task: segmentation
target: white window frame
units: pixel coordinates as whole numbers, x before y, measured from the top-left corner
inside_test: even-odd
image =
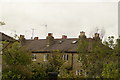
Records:
[[[66,60],[67,61],[69,57],[69,55],[68,54],[64,54],[63,56],[63,60]]]
[[[44,61],[48,61],[48,54],[44,54]]]
[[[36,54],[32,54],[33,58],[32,61],[36,61],[36,57],[37,59]]]

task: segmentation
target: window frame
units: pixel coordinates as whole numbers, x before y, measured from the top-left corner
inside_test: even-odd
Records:
[[[48,61],[48,57],[49,55],[48,54],[44,54],[44,61]]]
[[[36,58],[36,54],[32,54],[32,61],[36,61],[37,57]]]
[[[63,56],[63,60],[68,61],[69,59],[69,55],[68,54],[64,54]]]

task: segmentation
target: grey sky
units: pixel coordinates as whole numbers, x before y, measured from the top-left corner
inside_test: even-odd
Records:
[[[25,34],[27,38],[30,38],[32,33],[31,27],[35,29],[34,37],[37,36],[40,38],[45,38],[46,36],[46,32],[51,32],[53,33],[54,37],[59,38],[64,34],[68,36],[69,37],[78,37],[79,34],[81,30],[85,31],[87,36],[90,37],[92,36],[93,32],[95,32],[95,28],[97,27],[101,29],[104,28],[106,32],[105,34],[106,36],[111,35],[113,35],[117,37],[118,33],[118,3],[116,2],[102,2],[103,1],[101,0],[93,0],[93,2],[88,2],[85,0],[86,2],[76,2],[78,1],[74,2],[71,0],[71,2],[68,2],[65,0],[67,2],[56,2],[55,0],[51,0],[51,2],[47,0],[43,1],[44,0],[37,1],[39,0],[33,1],[34,0],[26,1],[26,2],[22,0],[23,1],[17,0],[18,1],[12,0],[14,1],[6,0],[1,3],[0,2],[1,9],[0,13],[1,15],[0,20],[5,22],[7,24],[2,27],[2,29],[0,26],[0,30],[1,30],[7,34],[13,36],[11,35],[15,33],[15,29],[17,34]],[[47,31],[46,30],[45,24],[47,24]],[[94,2],[96,1],[101,1],[101,2]],[[111,1],[113,1],[114,0],[109,0]]]

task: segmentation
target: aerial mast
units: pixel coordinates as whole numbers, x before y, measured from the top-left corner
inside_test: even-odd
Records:
[[[33,39],[34,35],[34,30],[36,29],[32,28],[32,35],[31,39]]]

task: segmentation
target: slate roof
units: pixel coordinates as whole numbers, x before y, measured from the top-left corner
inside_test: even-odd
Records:
[[[33,51],[34,52],[43,52],[48,51],[46,52],[57,50],[65,52],[74,52],[72,53],[76,52],[75,53],[77,52],[78,42],[78,38],[70,38],[66,39],[54,39],[54,44],[50,45],[48,48],[46,39],[31,40],[25,40],[24,43],[24,47],[25,47],[29,50]],[[92,39],[90,38],[91,39],[87,38],[87,42],[88,40],[91,44]]]
[[[0,32],[0,41],[14,41],[16,40],[11,37],[5,34]]]

